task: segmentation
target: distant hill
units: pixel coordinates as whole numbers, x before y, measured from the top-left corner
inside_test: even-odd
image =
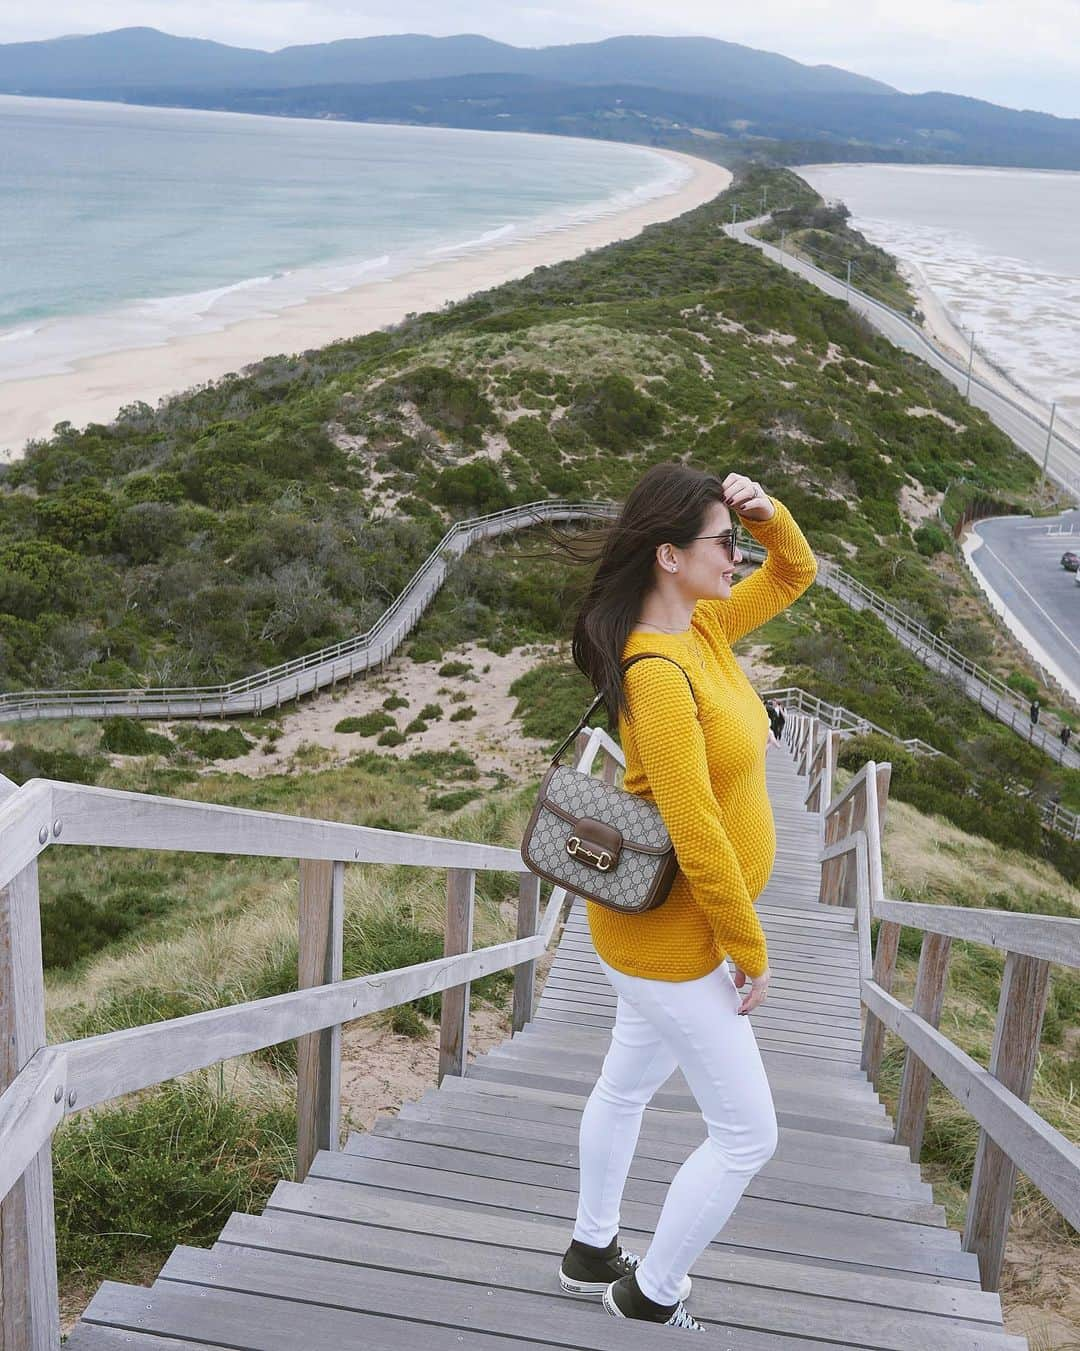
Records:
[[[830,66],[806,66],[774,54],[706,38],[623,37],[595,43],[524,50],[474,35],[438,38],[406,34],[289,48],[270,54],[134,28],[85,37],[0,46],[0,92],[89,98],[275,114],[576,135],[672,146],[732,163],[749,155],[790,163],[829,160],[905,161],[1080,169],[1080,122],[945,93],[903,94],[885,85]]]
[[[886,85],[831,66],[807,66],[783,56],[713,39],[634,36],[537,49],[515,47],[473,34],[443,38],[408,34],[290,47],[271,53],[173,36],[148,28],[125,28],[106,33],[0,46],[0,91],[11,93],[86,93],[99,86],[154,87],[227,86],[237,88],[351,83],[364,84],[503,72],[584,84],[623,82],[712,94],[729,87],[777,92],[894,92]]]

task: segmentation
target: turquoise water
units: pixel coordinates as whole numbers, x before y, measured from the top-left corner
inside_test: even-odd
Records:
[[[685,167],[642,147],[531,135],[279,118],[72,101],[0,97],[0,191],[4,244],[0,254],[0,379],[62,371],[82,355],[155,343],[289,307],[315,295],[402,273],[423,263],[595,218],[676,189],[689,174]]]

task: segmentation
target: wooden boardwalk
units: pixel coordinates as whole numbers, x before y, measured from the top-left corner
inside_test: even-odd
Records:
[[[578,1122],[608,1044],[615,1002],[591,946],[582,902],[573,905],[534,1018],[520,1034],[470,1063],[466,1079],[452,1078],[336,1152],[320,1152],[304,1184],[280,1182],[261,1215],[234,1214],[212,1249],[177,1248],[150,1289],[103,1284],[66,1344],[71,1351],[175,1351],[187,1347],[290,1351],[397,1351],[559,1347],[622,1351],[700,1335],[613,1319],[596,1302],[575,1300],[559,1290],[556,1270],[571,1233],[576,1204]],[[964,1252],[904,1147],[892,1144],[892,1125],[860,1068],[860,1009],[856,942],[850,912],[816,904],[821,818],[802,809],[804,787],[785,751],[769,755],[769,781],[778,832],[777,865],[760,903],[774,976],[769,1002],[752,1015],[780,1116],[780,1148],[751,1185],[721,1236],[695,1264],[690,1310],[708,1329],[702,1342],[738,1351],[851,1347],[917,1351],[1026,1347],[1026,1341],[1003,1333],[998,1296],[981,1291],[975,1255]],[[644,1253],[668,1184],[682,1160],[704,1137],[704,1123],[678,1071],[648,1107],[622,1206],[621,1242]]]

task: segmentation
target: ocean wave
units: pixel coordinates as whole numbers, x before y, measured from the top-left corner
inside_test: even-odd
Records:
[[[427,251],[428,256],[433,256],[471,248],[482,247],[515,232],[517,228],[515,224],[507,224],[488,231],[477,237],[458,243],[440,246]]]

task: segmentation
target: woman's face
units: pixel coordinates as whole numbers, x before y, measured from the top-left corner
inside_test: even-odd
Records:
[[[678,572],[673,575],[685,595],[697,599],[724,599],[730,595],[736,566],[745,557],[736,549],[733,560],[729,551],[729,537],[714,538],[732,529],[733,522],[729,508],[721,502],[713,502],[708,507],[699,537],[677,552]]]

